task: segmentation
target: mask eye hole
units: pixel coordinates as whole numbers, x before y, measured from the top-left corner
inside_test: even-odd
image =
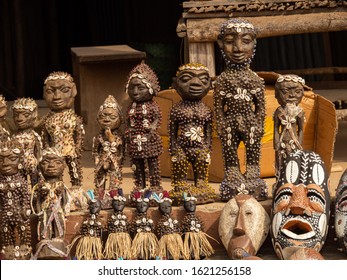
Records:
[[[325,175],[324,168],[323,169],[322,165],[316,163],[313,167],[312,170],[312,178],[315,184],[319,185],[320,186],[322,185],[325,179]]]
[[[286,180],[288,183],[295,184],[299,176],[299,167],[297,162],[293,160],[290,160],[287,165],[286,168],[285,174]]]

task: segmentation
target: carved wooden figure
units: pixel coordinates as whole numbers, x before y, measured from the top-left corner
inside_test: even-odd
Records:
[[[184,244],[185,255],[189,259],[197,260],[206,258],[214,254],[214,250],[208,239],[210,236],[205,233],[201,219],[195,214],[196,208],[196,198],[192,196],[188,196],[185,192],[184,195],[184,203],[183,205],[186,212],[182,222],[182,229]]]
[[[305,120],[305,114],[303,110],[299,105],[304,95],[304,88],[305,80],[296,75],[281,75],[277,80],[275,86],[275,96],[281,106],[276,109],[273,116],[274,124],[274,143],[276,166],[276,174],[279,170],[284,158],[289,154],[298,150],[302,150],[303,134],[303,128]]]
[[[159,251],[158,255],[160,259],[171,259],[169,260],[187,259],[187,256],[185,256],[185,252],[181,235],[181,228],[180,224],[177,219],[173,218],[171,214],[172,210],[172,201],[169,197],[169,193],[165,191],[161,195],[153,194],[158,203],[161,216],[157,224],[156,229],[156,233],[159,239]]]
[[[56,148],[47,148],[42,151],[42,158],[40,159],[39,166],[40,171],[43,177],[33,188],[31,198],[32,205],[31,203],[33,213],[38,216],[37,234],[39,242],[36,246],[36,251],[33,259],[64,259],[68,257],[66,244],[65,241],[66,223],[65,222],[66,216],[70,211],[70,196],[69,191],[63,180],[63,174],[65,167],[65,159]]]
[[[272,212],[270,232],[274,249],[279,258],[284,259],[289,259],[299,248],[310,248],[319,252],[322,248],[325,242],[327,236],[330,213],[329,177],[324,164],[319,155],[311,151],[307,151],[297,150],[286,157],[280,169],[279,176],[274,187],[272,208]]]
[[[163,150],[161,137],[158,132],[161,122],[162,117],[160,108],[153,98],[159,92],[160,88],[157,77],[153,70],[145,63],[141,63],[134,68],[130,73],[126,86],[126,92],[129,96],[132,102],[128,109],[125,134],[126,138],[127,152],[131,160],[134,177],[134,192],[146,188],[146,167],[148,168],[149,178],[149,187],[151,191],[162,192],[159,156]]]
[[[101,106],[97,116],[97,120],[101,128],[101,130],[98,135],[93,138],[93,146],[92,150],[95,166],[95,178],[96,196],[101,200],[103,209],[107,208],[111,208],[112,199],[107,195],[109,191],[120,187],[122,180],[122,166],[123,162],[124,146],[120,128],[122,121],[122,113],[118,103],[113,96],[109,95]],[[107,177],[109,181],[107,185]]]
[[[169,132],[170,138],[170,148],[172,171],[171,178],[173,189],[170,194],[176,205],[181,203],[183,192],[191,193],[196,198],[198,204],[214,202],[215,194],[213,189],[209,186],[208,179],[209,166],[211,162],[212,128],[212,110],[202,102],[202,98],[207,95],[210,88],[211,81],[207,67],[197,63],[182,65],[179,69],[176,76],[173,80],[172,87],[178,92],[182,99],[182,101],[174,105],[170,112]],[[194,176],[194,183],[190,185],[187,181],[187,175],[190,163],[192,167]]]
[[[220,30],[217,41],[222,53],[226,68],[217,79],[215,84],[214,99],[214,105],[217,123],[218,133],[222,143],[222,151],[224,162],[225,176],[220,187],[220,192],[222,201],[227,201],[241,191],[245,189],[258,200],[265,200],[268,196],[266,182],[260,178],[260,164],[259,166],[261,141],[264,131],[265,106],[264,95],[265,88],[263,79],[250,69],[250,63],[255,53],[256,41],[256,32],[254,26],[246,20],[242,19],[234,18],[223,23]],[[239,160],[237,152],[241,141],[244,143],[246,155],[246,173],[241,173]]]
[[[270,222],[270,218],[262,205],[251,195],[241,193],[229,200],[223,208],[220,215],[218,232],[224,246],[228,253],[228,256],[232,259],[252,259],[257,253],[261,246],[264,242],[269,232]]]
[[[95,199],[93,190],[88,190],[87,193],[89,197],[88,204],[89,217],[84,220],[82,225],[80,229],[80,233],[73,239],[70,245],[68,245],[69,253],[76,242],[77,242],[75,255],[76,259],[81,260],[100,260],[104,258],[103,253],[102,235],[104,230],[100,220],[99,216],[101,209],[101,203],[99,199]]]
[[[126,198],[124,197],[122,189],[118,188],[110,191],[110,196],[112,199],[112,207],[114,211],[108,221],[108,237],[105,246],[104,251],[104,255],[105,259],[131,259],[131,248],[132,240],[130,235],[129,230],[130,225],[127,217],[123,211],[125,207],[126,203]]]
[[[158,256],[158,252],[159,246],[157,237],[154,232],[155,230],[155,225],[153,220],[148,216],[147,211],[149,207],[152,193],[151,191],[139,191],[132,194],[133,198],[136,202],[136,213],[133,222],[131,223],[130,230],[133,240],[132,244],[131,253],[132,259],[139,259],[143,260],[156,259]]]
[[[22,171],[23,165],[23,152],[21,144],[14,140],[10,141],[1,141],[0,146],[0,222],[2,246],[1,251],[1,259],[29,259],[32,253],[31,242],[30,215],[31,216],[29,187],[25,176]]]
[[[84,195],[82,188],[82,171],[80,159],[83,148],[84,133],[82,118],[75,113],[73,109],[73,103],[77,93],[76,86],[71,75],[64,72],[51,72],[44,82],[44,99],[51,111],[45,117],[43,121],[42,138],[44,148],[49,147],[54,147],[59,150],[66,160],[72,186],[71,191],[72,198],[71,211],[87,208],[87,199]]]
[[[13,119],[17,129],[12,136],[12,138],[17,140],[23,147],[24,154],[23,163],[23,169],[29,177],[29,181],[32,187],[37,183],[39,179],[38,166],[38,162],[41,156],[41,152],[43,147],[40,135],[34,130],[38,117],[38,108],[37,104],[33,99],[29,98],[18,98],[14,103],[12,107],[13,115]]]

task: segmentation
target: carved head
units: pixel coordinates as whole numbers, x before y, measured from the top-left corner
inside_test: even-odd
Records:
[[[347,252],[347,168],[342,175],[340,179],[339,184],[336,191],[335,208],[335,220],[334,222],[335,226],[335,230],[336,236],[338,240],[339,246],[344,252]]]
[[[134,102],[142,102],[152,100],[157,94],[160,90],[159,82],[157,77],[154,71],[145,63],[141,63],[134,68],[132,70],[129,74],[128,80],[126,86],[126,92],[129,96]]]
[[[201,100],[205,96],[206,96],[210,88],[211,79],[207,67],[201,64],[197,63],[188,63],[190,64],[185,64],[179,67],[176,76],[173,80],[172,86],[179,94],[183,100]]]
[[[111,203],[112,207],[115,212],[120,212],[124,210],[126,203],[126,199],[123,195],[123,190],[120,188],[116,189],[114,189],[109,192],[110,197],[112,198],[112,202]]]
[[[282,259],[288,259],[295,249],[302,247],[312,248],[319,252],[324,244],[327,234],[330,211],[330,198],[328,176],[325,166],[319,155],[311,151],[296,151],[288,156],[285,160],[280,169],[278,178],[274,190],[273,197],[271,231],[272,241],[276,254]]]
[[[219,236],[231,259],[243,259],[256,254],[265,240],[268,234],[270,225],[270,218],[269,216],[263,207],[253,196],[245,194],[239,194],[228,201],[222,210],[219,222]]]
[[[53,179],[62,179],[62,178],[66,164],[65,163],[65,159],[57,149],[53,148],[47,148],[42,151],[42,156],[39,163],[39,167],[42,174],[46,180]]]
[[[4,176],[11,176],[17,174],[22,168],[23,156],[23,152],[21,144],[17,141],[16,140],[12,140],[10,141],[4,141],[0,143],[0,174]]]
[[[289,75],[284,75],[279,76],[276,82],[275,87],[275,96],[278,101],[279,104],[284,107],[288,104],[292,104],[297,106],[301,101],[304,95],[304,90],[305,80],[300,77],[296,75],[291,74]]]
[[[38,107],[36,102],[31,98],[20,98],[16,100],[15,101],[12,107],[13,115],[13,119],[15,124],[19,130],[27,129],[29,128],[33,128],[37,119],[38,115]]]
[[[44,98],[49,108],[53,111],[57,112],[72,108],[75,97],[77,95],[77,91],[76,86],[71,75],[67,73],[63,72],[51,72],[44,82]]]
[[[221,24],[220,32],[217,38],[217,42],[221,50],[223,58],[227,65],[249,65],[254,57],[256,45],[256,31],[253,25],[248,21],[244,19],[237,18],[233,18]]]
[[[109,95],[104,102],[103,105],[100,106],[97,117],[97,120],[101,128],[104,129],[108,128],[112,130],[115,129],[119,128],[122,122],[122,112],[120,107],[118,103],[115,98],[111,95]]]

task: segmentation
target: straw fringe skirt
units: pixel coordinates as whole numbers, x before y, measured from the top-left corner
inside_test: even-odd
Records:
[[[171,234],[167,234],[162,236],[159,241],[159,257],[163,259],[168,257],[170,256],[175,260],[184,259],[188,259],[188,256],[186,256],[181,235],[177,233],[173,233]]]
[[[189,258],[194,257],[195,260],[199,260],[201,255],[202,256],[208,257],[211,256],[214,252],[214,250],[212,246],[208,240],[207,237],[211,237],[205,233],[201,231],[197,232],[186,232],[185,234],[184,243],[184,247],[185,255]]]
[[[155,259],[158,255],[158,246],[159,248],[158,240],[155,234],[151,232],[138,232],[135,236],[132,243],[131,250],[131,258],[134,259],[144,259],[146,260],[151,259]]]
[[[115,233],[110,233],[106,242],[104,252],[104,257],[107,259],[117,259],[121,258],[126,259],[131,259],[131,249],[132,241],[130,236],[128,232],[119,232]]]

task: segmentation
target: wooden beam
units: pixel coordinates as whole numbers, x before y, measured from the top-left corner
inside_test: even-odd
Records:
[[[253,17],[247,17],[248,20],[257,28],[258,32],[257,38],[261,38],[287,35],[294,34],[312,33],[323,32],[340,31],[347,30],[347,14],[346,10],[341,12],[323,13],[301,14]],[[216,41],[222,23],[228,19],[224,18],[209,18],[207,19],[187,19],[187,37],[189,42],[211,42]]]
[[[306,75],[323,75],[342,74],[347,74],[347,67],[320,67],[318,68],[311,68],[301,69],[281,70],[274,70],[274,72],[282,74],[287,74]]]

